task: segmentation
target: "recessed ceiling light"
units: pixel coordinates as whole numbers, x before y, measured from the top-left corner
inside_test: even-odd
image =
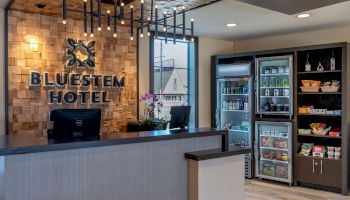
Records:
[[[297,18],[307,18],[311,16],[312,15],[308,13],[305,13],[297,15]]]
[[[235,23],[230,23],[225,25],[228,27],[236,27],[238,25]]]

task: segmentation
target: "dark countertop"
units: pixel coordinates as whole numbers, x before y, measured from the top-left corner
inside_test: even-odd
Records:
[[[97,147],[101,146],[120,145],[125,144],[149,142],[167,140],[190,138],[207,136],[222,135],[227,135],[227,130],[222,130],[210,128],[199,128],[197,129],[189,129],[184,132],[164,130],[158,131],[133,132],[127,133],[118,133],[109,135],[101,136],[97,138],[84,139],[54,140],[43,137],[38,137],[26,134],[16,134],[0,136],[0,156],[33,153],[52,151],[56,151],[74,149]]]
[[[244,154],[251,153],[251,148],[241,147],[229,147],[229,149],[228,150],[218,149],[213,149],[200,151],[185,153],[185,158],[188,159],[198,161],[213,159],[231,156]]]

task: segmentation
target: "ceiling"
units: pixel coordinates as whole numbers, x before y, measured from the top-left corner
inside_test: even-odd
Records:
[[[348,0],[263,0],[265,1],[257,0],[237,0],[239,1],[247,3],[268,9],[273,10],[287,14],[291,14],[290,15],[299,13],[315,9],[324,7],[338,3],[344,2]]]
[[[293,33],[334,27],[339,26],[350,25],[350,1],[312,10],[309,12],[313,16],[303,19],[299,19],[294,15],[290,15],[241,2],[234,0],[224,0],[214,4],[192,11],[188,16],[196,19],[195,24],[195,34],[201,36],[213,37],[218,39],[235,40],[244,39],[289,33]],[[239,27],[229,28],[224,26],[228,23],[237,23]],[[291,0],[282,0],[286,2]]]

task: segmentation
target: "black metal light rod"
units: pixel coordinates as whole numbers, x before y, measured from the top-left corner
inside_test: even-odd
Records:
[[[121,24],[124,24],[124,19],[125,21],[124,16],[124,4],[125,3],[121,2],[120,7],[120,13],[119,17],[120,15]]]
[[[84,35],[87,36],[87,4],[84,0]]]
[[[176,42],[176,8],[174,8],[173,17],[174,15],[173,20],[173,28],[174,26],[173,31],[173,43],[175,46]]]
[[[67,10],[66,0],[63,0],[62,5],[63,3],[62,10],[62,19],[63,17],[62,22],[64,24],[66,24],[67,14],[66,12]]]
[[[118,13],[117,4],[117,0],[114,0],[114,18],[113,16],[114,22],[114,32],[113,36],[116,37],[117,35],[117,24],[118,16],[117,18],[118,14],[117,11]]]
[[[144,19],[144,0],[141,0],[141,17],[140,21],[141,19],[140,26],[141,24],[140,32],[141,32],[140,36],[143,37],[143,33]]]
[[[91,35],[89,36],[94,37],[94,22],[93,15],[90,15],[90,23]],[[93,13],[93,0],[90,0],[90,13]]]
[[[130,39],[133,40],[133,34],[134,30],[133,23],[134,22],[133,17],[134,16],[133,9],[133,5],[131,5],[130,8]]]
[[[158,22],[157,24],[158,20],[158,7],[156,4],[155,9],[155,23],[156,21],[155,26],[155,37],[157,40],[158,36]]]
[[[167,25],[167,19],[166,21],[167,17],[167,13],[165,11],[163,14],[164,22],[163,27],[164,25],[163,30],[165,33],[164,32],[165,36],[165,42],[166,44],[168,40],[167,33],[168,30]]]
[[[98,0],[98,30],[101,31],[101,0]]]

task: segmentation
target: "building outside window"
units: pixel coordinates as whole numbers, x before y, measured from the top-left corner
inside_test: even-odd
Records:
[[[195,78],[196,74],[195,65],[195,45],[193,42],[189,42],[178,39],[175,47],[172,40],[168,39],[168,44],[165,43],[165,38],[159,36],[158,40],[151,39],[151,52],[152,50],[151,59],[151,91],[158,96],[163,105],[162,109],[158,112],[156,111],[156,117],[163,118],[170,120],[170,110],[172,106],[191,105],[190,127],[195,127],[196,125],[196,97],[195,93],[196,83]]]

